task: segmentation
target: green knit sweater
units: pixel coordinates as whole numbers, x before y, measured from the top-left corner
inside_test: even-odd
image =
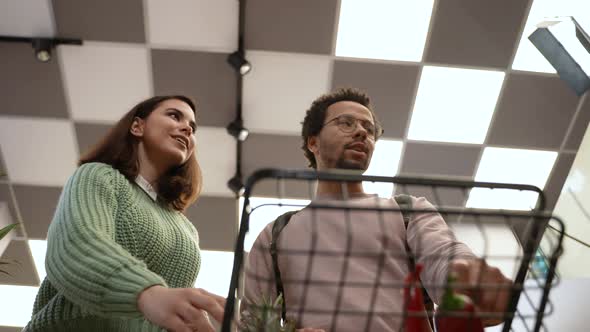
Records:
[[[181,213],[155,202],[137,185],[129,181],[119,172],[108,165],[99,163],[83,164],[68,181],[61,195],[54,218],[49,228],[46,262],[47,277],[43,280],[34,305],[32,318],[24,331],[160,331],[161,329],[145,320],[137,307],[137,295],[147,287],[157,284],[177,288],[192,287],[200,267],[200,254],[196,229]]]

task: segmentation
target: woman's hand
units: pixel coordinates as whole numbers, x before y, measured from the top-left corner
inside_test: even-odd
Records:
[[[188,288],[169,288],[158,285],[147,288],[141,292],[138,298],[138,310],[142,312],[146,319],[155,324],[170,331],[177,332],[190,332],[194,331],[205,332],[213,332],[215,331],[209,320],[207,313],[211,315],[216,321],[221,322],[224,314],[225,299],[202,289]]]

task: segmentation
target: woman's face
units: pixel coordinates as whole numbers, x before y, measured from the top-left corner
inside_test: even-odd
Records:
[[[137,135],[134,131],[136,124],[132,125],[131,133],[141,138],[146,154],[152,163],[160,164],[165,164],[170,167],[181,165],[191,157],[195,148],[196,139],[194,134],[196,129],[195,115],[189,105],[182,101],[175,99],[169,99],[160,103],[152,113],[145,119],[140,119],[136,121],[137,125],[141,131],[141,135]]]

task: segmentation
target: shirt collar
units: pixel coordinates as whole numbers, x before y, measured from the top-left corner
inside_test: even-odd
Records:
[[[140,175],[138,175],[135,180],[135,182],[149,195],[152,200],[156,201],[157,199],[157,193],[154,189],[152,185],[144,178]]]

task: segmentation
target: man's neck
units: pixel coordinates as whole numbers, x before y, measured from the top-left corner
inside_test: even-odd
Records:
[[[317,197],[328,197],[340,199],[345,199],[353,197],[365,196],[366,194],[363,189],[362,182],[346,182],[324,181],[320,181],[317,188],[316,193]]]

